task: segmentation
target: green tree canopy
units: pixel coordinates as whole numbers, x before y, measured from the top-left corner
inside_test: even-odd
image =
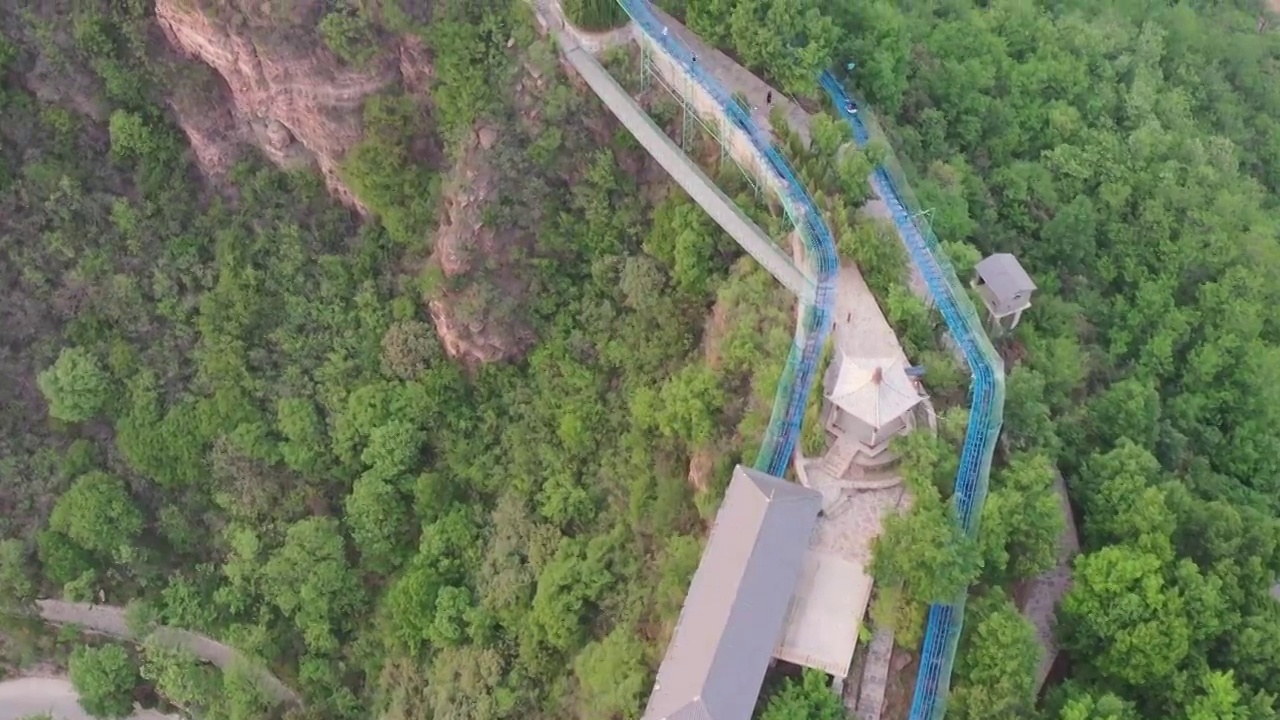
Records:
[[[362,563],[366,570],[385,572],[397,566],[406,553],[406,541],[408,537],[408,510],[405,497],[389,482],[371,471],[366,473],[356,480],[345,502],[345,522],[362,557]]]
[[[154,684],[156,689],[167,701],[188,712],[200,712],[216,702],[221,689],[217,670],[203,663],[188,651],[173,648],[156,641],[149,641],[143,645],[143,664],[141,668],[141,677]]]
[[[1055,717],[1059,720],[1138,720],[1139,716],[1134,705],[1111,693],[1093,694],[1071,685],[1061,708]]]
[[[1016,454],[1009,458],[1007,466],[996,472],[982,514],[982,530],[978,541],[983,557],[983,575],[996,580],[1031,578],[1052,568],[1057,564],[1060,540],[1065,526],[1063,511],[1064,505],[1054,488],[1056,470],[1047,456]]]
[[[118,645],[105,645],[98,647],[80,646],[72,652],[69,662],[69,673],[71,681],[79,696],[79,704],[91,715],[98,718],[123,718],[132,714],[134,706],[133,692],[140,679],[138,669],[134,661],[123,647]]]
[[[649,672],[645,666],[643,644],[626,628],[616,628],[601,640],[590,643],[580,652],[574,662],[574,672],[583,693],[581,702],[584,709],[594,714],[631,720],[639,717],[644,697],[649,688]]]
[[[770,697],[761,716],[761,720],[846,720],[848,715],[840,697],[831,690],[828,676],[820,671],[806,669],[799,680],[789,679],[784,682],[780,690]]]
[[[27,549],[22,541],[14,539],[0,540],[0,609],[15,609],[23,607],[35,598],[35,586],[28,574],[26,565]]]
[[[1036,674],[1042,654],[1034,627],[1003,594],[998,592],[970,605],[955,674],[955,682],[948,705],[948,715],[958,718],[1015,720],[1029,716],[1034,708]]]
[[[1115,546],[1078,558],[1075,567],[1075,584],[1062,603],[1059,621],[1067,648],[1091,658],[1091,663],[1103,676],[1141,685],[1169,677],[1190,651],[1192,632],[1184,598],[1166,583],[1164,561],[1159,557],[1131,548]]]
[[[884,532],[874,541],[872,571],[879,582],[905,583],[910,598],[928,603],[952,601],[975,581],[981,568],[977,545],[961,532],[950,505],[942,501],[935,487],[928,485],[917,488],[912,508],[904,514],[888,516],[884,522]]]
[[[337,55],[348,63],[359,66],[368,62],[378,51],[376,27],[356,9],[341,6],[339,9],[325,14],[318,24],[317,30],[327,46]]]
[[[120,478],[100,471],[94,471],[78,477],[70,488],[58,499],[50,516],[51,529],[66,536],[84,549],[117,559],[123,558],[130,550],[143,527],[143,517]]]
[[[310,647],[321,652],[337,647],[339,633],[344,630],[351,610],[363,601],[363,591],[348,562],[344,539],[339,522],[333,517],[304,519],[290,526],[286,534],[284,545],[270,557],[263,569],[266,593],[281,610],[293,619]]]
[[[49,404],[49,412],[52,417],[69,422],[81,422],[99,414],[110,395],[109,379],[99,360],[82,347],[64,347],[54,364],[39,374],[37,381],[39,387]]]

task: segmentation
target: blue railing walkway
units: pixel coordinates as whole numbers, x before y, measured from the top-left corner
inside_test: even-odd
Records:
[[[787,216],[800,233],[815,287],[811,302],[802,302],[802,311],[789,357],[781,375],[769,426],[753,467],[775,476],[782,476],[790,463],[799,434],[815,372],[831,326],[831,309],[838,263],[833,239],[814,202],[785,159],[746,111],[718,81],[698,65],[690,48],[663,27],[646,0],[618,0],[619,4],[644,35],[641,41],[651,43],[673,59],[698,85],[716,101],[725,117],[746,135],[767,166],[780,180],[780,196]]]
[[[1004,385],[1003,364],[986,335],[976,310],[929,227],[908,210],[897,185],[883,164],[870,177],[872,188],[887,205],[903,242],[922,277],[972,375],[969,420],[955,483],[954,501],[959,523],[967,536],[976,536],[987,489],[991,462],[1003,417]],[[909,717],[913,720],[938,720],[944,713],[952,666],[962,626],[966,595],[950,603],[930,606],[913,701]],[[851,125],[857,146],[865,146],[871,136],[859,115],[845,110],[850,97],[835,75],[825,71],[819,80],[841,116]]]

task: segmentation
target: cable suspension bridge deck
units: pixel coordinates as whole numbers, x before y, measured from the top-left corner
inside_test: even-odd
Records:
[[[675,143],[653,120],[648,114],[590,53],[575,45],[565,47],[565,58],[588,84],[592,90],[646,150],[711,218],[772,275],[800,299],[806,301],[812,299],[814,283],[768,235],[757,225]]]

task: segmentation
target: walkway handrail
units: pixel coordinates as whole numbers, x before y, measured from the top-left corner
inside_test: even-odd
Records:
[[[990,468],[1003,417],[1004,393],[1004,371],[1002,362],[986,334],[978,313],[928,224],[922,218],[919,207],[909,208],[903,197],[911,195],[905,177],[893,178],[886,163],[877,167],[871,178],[872,187],[887,205],[901,237],[972,374],[969,420],[955,483],[954,499],[958,522],[966,536],[976,537],[988,485]],[[967,592],[950,604],[938,603],[930,607],[910,716],[911,720],[938,720],[943,716],[955,653],[962,627]],[[844,109],[851,98],[841,83],[830,71],[823,71],[819,81],[841,114],[852,127],[856,144],[864,147],[872,136],[860,115]]]
[[[803,309],[789,356],[780,378],[769,426],[753,467],[776,476],[783,475],[790,462],[799,435],[813,380],[831,325],[831,313],[838,262],[833,239],[818,209],[786,160],[738,101],[694,61],[692,50],[666,29],[653,12],[647,0],[616,0],[647,39],[668,54],[719,106],[726,119],[743,132],[780,181],[778,189],[786,214],[800,233],[815,283],[813,302],[801,304]]]

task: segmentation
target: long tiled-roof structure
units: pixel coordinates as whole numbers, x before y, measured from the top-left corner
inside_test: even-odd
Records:
[[[734,471],[660,669],[643,720],[750,720],[763,678],[781,635],[784,621],[822,502],[818,492],[740,465]]]

